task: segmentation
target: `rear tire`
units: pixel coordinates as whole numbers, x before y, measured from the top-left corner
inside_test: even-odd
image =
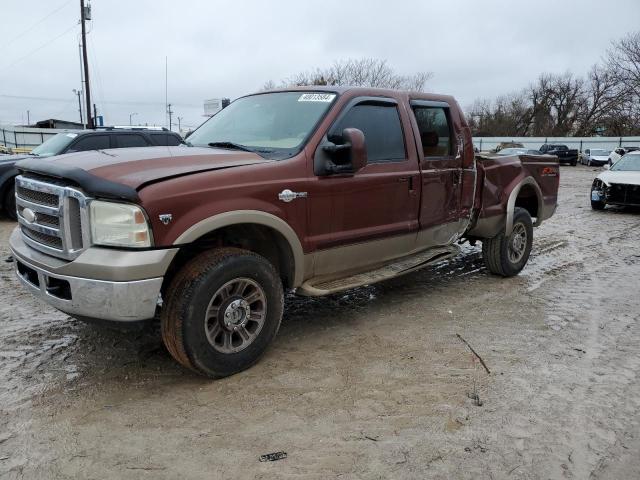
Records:
[[[504,230],[494,237],[483,240],[482,245],[483,258],[486,266],[491,273],[505,277],[509,277],[517,275],[525,266],[529,258],[532,245],[533,235],[533,226],[531,218],[527,210],[522,208],[516,207],[514,213],[513,226],[511,234],[507,237]]]
[[[282,283],[274,267],[263,257],[251,252],[235,248],[223,248],[202,253],[187,263],[172,281],[167,291],[165,304],[161,312],[161,330],[164,343],[171,355],[182,365],[200,374],[213,378],[220,378],[235,374],[252,366],[263,354],[277,333],[282,317],[284,300]]]
[[[8,218],[12,220],[17,220],[16,204],[15,195],[15,187],[11,186],[6,193],[3,204],[5,212]]]

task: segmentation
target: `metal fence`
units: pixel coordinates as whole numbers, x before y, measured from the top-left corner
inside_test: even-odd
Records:
[[[566,145],[571,149],[576,149],[581,152],[588,148],[611,150],[619,147],[630,146],[640,146],[640,137],[634,137],[473,137],[474,147],[481,151],[488,151],[494,149],[499,143],[506,142],[514,142],[523,144],[527,148],[539,150],[540,146],[546,143],[557,143]]]
[[[66,129],[32,128],[7,125],[0,125],[0,144],[10,148],[34,148],[53,136],[61,132],[66,132],[70,130]]]

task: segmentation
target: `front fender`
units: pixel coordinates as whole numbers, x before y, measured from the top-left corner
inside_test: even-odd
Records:
[[[268,227],[280,233],[287,241],[291,249],[294,259],[294,285],[298,285],[302,283],[304,272],[304,254],[302,246],[297,234],[284,220],[272,214],[263,211],[253,210],[236,210],[218,214],[204,219],[191,226],[185,231],[174,241],[174,245],[182,245],[190,243],[196,240],[206,234],[224,227],[240,224],[255,224]]]

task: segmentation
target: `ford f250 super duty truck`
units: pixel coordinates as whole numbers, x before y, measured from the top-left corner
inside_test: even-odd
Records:
[[[160,317],[163,341],[174,358],[184,366],[215,379],[249,368],[263,353],[278,331],[283,311],[283,289],[294,289],[298,295],[321,296],[394,277],[456,255],[460,241],[480,242],[488,271],[507,277],[517,274],[527,262],[532,244],[533,228],[555,213],[559,177],[558,158],[550,156],[475,157],[470,130],[454,98],[447,96],[374,89],[310,87],[260,93],[239,98],[196,130],[184,146],[100,150],[62,155],[49,160],[30,159],[17,163],[20,174],[15,181],[18,226],[9,239],[19,280],[31,291],[56,308],[78,319],[132,322]]]

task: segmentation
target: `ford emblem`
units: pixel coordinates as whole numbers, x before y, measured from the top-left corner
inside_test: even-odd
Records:
[[[24,208],[21,214],[24,219],[29,223],[33,223],[36,219],[36,215],[35,215],[34,211],[28,208]]]

